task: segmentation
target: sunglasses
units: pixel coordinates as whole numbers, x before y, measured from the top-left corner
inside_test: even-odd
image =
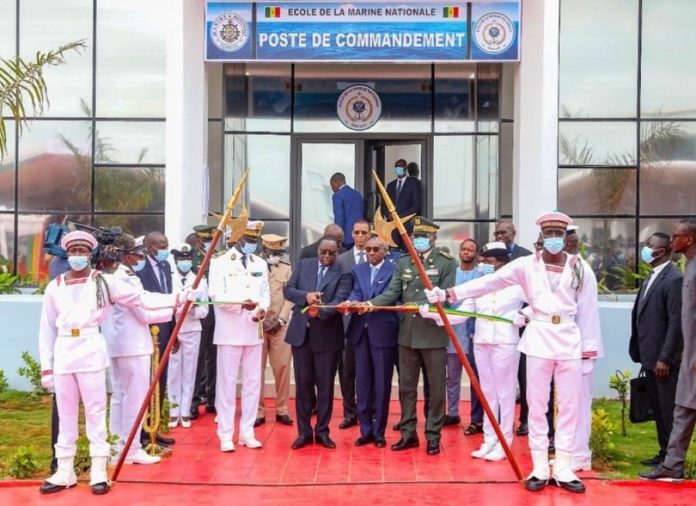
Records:
[[[355,229],[352,233],[355,235],[368,235],[369,233],[368,231],[356,230]]]
[[[382,248],[378,247],[365,247],[364,250],[368,253],[376,253],[382,250]]]

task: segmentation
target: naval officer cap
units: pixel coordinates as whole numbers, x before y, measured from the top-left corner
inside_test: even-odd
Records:
[[[143,252],[145,248],[142,240],[139,241],[132,236],[124,233],[115,238],[114,245],[118,251],[126,253],[138,253]]]
[[[440,227],[434,223],[421,216],[417,216],[413,218],[413,234],[423,233],[427,233],[436,234]]]
[[[197,225],[192,228],[197,237],[203,240],[212,240],[214,236],[214,232],[215,228],[214,226],[204,225]]]
[[[73,246],[84,246],[91,250],[97,247],[98,243],[95,237],[91,234],[87,232],[79,230],[75,230],[64,235],[61,240],[61,247],[66,251]]]
[[[286,237],[275,234],[264,234],[260,236],[263,246],[268,249],[274,251],[285,251],[288,238]]]
[[[566,232],[566,236],[570,236],[571,235],[576,234],[579,227],[576,225],[569,225],[567,228]]]
[[[249,220],[243,234],[244,236],[258,239],[261,235],[264,226],[264,222],[259,220],[253,221]]]
[[[552,211],[554,212],[544,213],[537,218],[535,223],[542,229],[549,228],[561,228],[565,230],[569,227],[568,226],[573,224],[573,220],[567,215],[559,211]]]
[[[509,254],[506,245],[502,242],[497,241],[488,243],[480,250],[479,255],[484,257],[507,258]]]
[[[188,243],[184,243],[177,248],[173,248],[170,253],[176,258],[193,258],[193,249]]]

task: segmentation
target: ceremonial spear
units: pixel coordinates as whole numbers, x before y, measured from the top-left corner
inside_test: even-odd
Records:
[[[149,405],[151,397],[167,364],[172,349],[188,312],[193,302],[187,300],[184,304],[168,342],[160,360],[159,366],[154,374],[149,388],[140,408],[125,444],[111,478],[112,483],[116,481],[123,465],[128,452],[124,449],[130,448],[136,433],[139,429],[143,416]],[[243,187],[248,177],[249,169],[247,169],[242,176],[229,201],[227,207],[213,236],[212,244],[216,244],[224,232],[226,224],[238,201]],[[198,271],[192,286],[194,289],[198,287],[214,252],[214,248],[209,248],[203,260],[199,266]]]
[[[508,459],[519,482],[523,484],[524,478],[509,446],[501,430],[496,417],[482,391],[480,385],[447,317],[447,313],[440,302],[436,302],[435,306],[442,320],[445,329],[470,379],[471,385],[479,399],[484,410]],[[405,228],[395,208],[394,204],[390,198],[375,171],[373,169],[373,176],[389,212],[416,267],[423,284],[427,289],[432,290],[433,286],[427,274],[419,255],[415,249]]]

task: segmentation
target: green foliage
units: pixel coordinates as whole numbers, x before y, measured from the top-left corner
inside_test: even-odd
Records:
[[[687,456],[684,466],[684,475],[685,479],[690,480],[696,480],[696,456],[688,455]]]
[[[75,473],[79,476],[90,471],[91,461],[89,453],[89,442],[85,435],[78,436],[76,452],[74,459],[74,465]]]
[[[17,281],[18,277],[8,272],[0,272],[0,294],[15,294],[20,292],[15,285]]]
[[[18,479],[24,479],[32,477],[38,469],[35,456],[32,450],[25,446],[20,446],[15,453],[10,459],[9,464],[8,471],[11,476]]]
[[[47,393],[41,384],[41,370],[40,365],[26,350],[22,354],[22,360],[26,364],[18,369],[18,374],[23,377],[27,378],[33,387],[31,394],[34,399],[39,395]]]
[[[606,464],[612,460],[612,452],[616,445],[611,441],[611,437],[615,429],[615,425],[610,419],[609,413],[602,409],[597,409],[592,411],[592,423],[591,434],[589,444],[593,456],[593,460],[597,461],[601,464]]]
[[[9,384],[5,374],[5,370],[0,370],[0,393],[6,392],[9,388]]]
[[[18,57],[7,59],[0,59],[0,160],[7,154],[7,146],[8,140],[6,127],[3,117],[12,115],[20,135],[26,123],[26,117],[40,115],[43,111],[44,104],[48,104],[47,86],[43,74],[44,68],[48,66],[54,66],[66,63],[65,54],[71,51],[79,52],[87,48],[84,40],[64,44],[55,50],[47,52],[37,52],[34,61],[27,61]],[[9,110],[9,114],[5,113],[5,109]]]
[[[626,413],[628,408],[627,403],[629,388],[629,382],[631,375],[630,371],[626,370],[622,371],[618,370],[610,378],[609,387],[617,392],[618,397],[622,404],[621,413],[622,434],[625,438],[627,436],[626,425]]]

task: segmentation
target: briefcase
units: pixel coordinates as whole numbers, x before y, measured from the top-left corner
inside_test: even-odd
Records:
[[[639,376],[630,380],[630,405],[629,418],[632,423],[639,423],[651,421],[655,419],[650,398],[649,387],[649,381],[645,374],[645,370],[641,369]]]

